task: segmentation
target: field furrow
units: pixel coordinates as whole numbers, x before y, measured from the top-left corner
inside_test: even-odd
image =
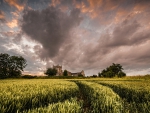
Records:
[[[80,81],[76,81],[76,82],[82,91],[83,94],[86,99],[86,101],[87,99],[90,105],[89,108],[89,113],[122,113],[123,108],[122,103],[119,96],[115,93],[109,88],[105,86],[103,86],[93,82]]]
[[[126,80],[122,79],[122,80],[114,78],[115,79],[107,79],[101,78],[103,79],[72,79],[74,80],[68,79],[30,79],[32,80],[24,79],[20,79],[0,80],[0,113],[150,113],[150,89],[149,80]]]
[[[124,113],[150,113],[150,89],[149,84],[148,82],[138,81],[140,82],[130,81],[131,82],[127,81],[97,81],[95,82],[100,83],[100,85],[108,86],[109,87],[121,97],[124,102]]]
[[[46,107],[41,107],[34,109],[26,111],[23,111],[23,113],[83,113],[82,109],[83,103],[83,101],[80,101],[76,98],[70,98],[72,99],[68,99],[63,102],[53,103],[55,104],[50,104]]]

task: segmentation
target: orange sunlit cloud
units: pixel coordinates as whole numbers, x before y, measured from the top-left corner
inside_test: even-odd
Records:
[[[92,6],[87,7],[83,1],[81,4],[77,3],[76,2],[75,7],[80,9],[82,13],[88,14],[91,18],[96,18],[98,15],[95,9],[92,8]]]
[[[60,4],[60,0],[52,0],[51,4],[49,5],[55,7],[59,4]]]
[[[18,12],[11,12],[12,15],[16,17],[18,17],[19,16]]]
[[[11,20],[13,21],[7,22],[7,26],[11,28],[14,28],[18,26],[18,21],[15,19]]]
[[[116,3],[109,1],[110,2],[106,2],[103,0],[90,0],[86,1],[89,3],[89,6],[85,5],[85,4],[84,2],[80,3],[75,2],[77,3],[75,3],[75,7],[80,9],[82,13],[88,14],[91,19],[96,19],[94,18],[102,19],[103,13],[108,13],[106,12],[112,11],[116,9],[117,9],[117,8],[119,4],[119,3],[114,2]]]
[[[133,9],[134,11],[145,12],[143,11],[149,10],[150,6],[150,5],[145,3],[141,4],[139,3],[135,5]]]
[[[0,20],[6,19],[5,18],[4,12],[0,11]]]
[[[91,8],[101,7],[103,0],[88,0],[89,3]]]
[[[119,10],[116,14],[115,19],[114,17],[114,22],[117,23],[121,22],[122,20],[123,19],[127,16],[129,12],[125,10],[121,9],[119,9]]]
[[[0,13],[0,19],[4,19],[5,18],[3,14],[2,16]]]
[[[22,11],[24,9],[24,5],[23,4],[19,4],[18,0],[5,0],[10,6],[14,6],[16,8],[20,11]]]
[[[61,6],[60,9],[62,12],[66,12],[68,9],[69,8],[65,6]]]
[[[146,28],[150,28],[149,19],[150,21],[150,15],[149,17],[150,14],[149,9],[150,5],[148,4],[136,4],[133,9],[133,12],[134,18],[137,14],[138,15],[140,16],[138,17],[140,22],[144,25],[142,26],[148,27]]]

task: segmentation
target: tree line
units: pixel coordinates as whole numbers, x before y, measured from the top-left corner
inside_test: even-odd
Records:
[[[47,68],[47,70],[43,73],[46,75],[51,76],[55,76],[57,74],[57,70],[54,68]],[[63,76],[68,76],[68,72],[69,71],[65,70],[64,69]]]
[[[47,68],[47,70],[43,73],[46,75],[51,76],[55,76],[57,74],[57,70],[54,68]],[[62,76],[69,76],[68,71],[65,69],[63,72]],[[83,75],[81,74],[79,74],[78,77],[83,77]]]
[[[10,55],[5,53],[1,53],[0,56],[0,78],[16,77],[21,76],[23,69],[27,66],[27,62],[26,59],[25,59],[21,56],[10,56]],[[123,72],[123,67],[119,64],[117,64],[113,63],[113,64],[100,72],[98,74],[99,77],[106,77],[110,78],[115,77],[123,77],[127,75],[125,74],[127,73]],[[47,68],[47,70],[43,73],[49,76],[55,76],[57,74],[57,70],[54,68]],[[64,69],[63,76],[68,76],[68,72],[69,71],[65,70]],[[84,75],[80,75],[78,76],[82,76]]]
[[[57,70],[54,68],[47,68],[47,70],[43,73],[46,75],[51,76],[55,76],[57,74]],[[64,69],[63,76],[68,76],[68,72],[69,71],[65,70]]]

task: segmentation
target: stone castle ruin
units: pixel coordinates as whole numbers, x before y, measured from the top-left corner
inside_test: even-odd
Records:
[[[57,71],[57,72],[56,76],[60,76],[63,75],[62,66],[56,65],[55,67],[53,64],[53,69],[56,69]]]
[[[57,76],[63,76],[63,73],[62,66],[56,65],[55,67],[53,64],[53,69],[56,69],[57,71],[56,77]],[[78,76],[82,75],[85,76],[85,74],[83,70],[80,72],[73,73],[68,71],[66,72],[68,72],[68,76]]]

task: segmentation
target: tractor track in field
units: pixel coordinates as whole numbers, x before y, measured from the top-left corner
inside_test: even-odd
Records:
[[[90,103],[87,98],[83,93],[82,89],[80,87],[77,82],[75,82],[79,88],[79,93],[78,100],[83,100],[83,106],[82,110],[83,108],[83,113],[90,113],[90,105],[91,107]]]

